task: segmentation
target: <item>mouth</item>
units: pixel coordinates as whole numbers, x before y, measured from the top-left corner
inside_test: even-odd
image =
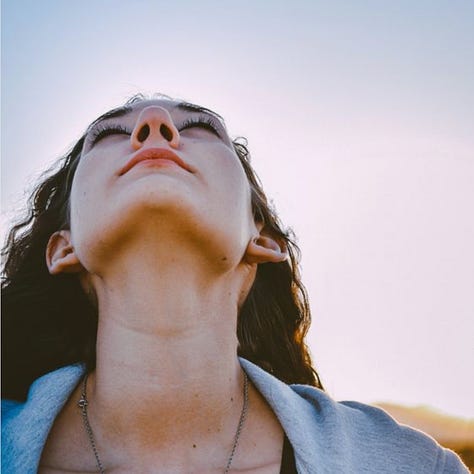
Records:
[[[195,173],[194,168],[189,165],[180,158],[177,154],[172,151],[168,149],[156,147],[152,147],[141,150],[134,154],[130,160],[119,170],[118,175],[121,176],[127,172],[137,164],[143,161],[148,160],[160,160],[164,161],[173,162],[185,170],[191,173]]]

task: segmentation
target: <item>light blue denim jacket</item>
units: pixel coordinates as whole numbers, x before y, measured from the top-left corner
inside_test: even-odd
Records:
[[[240,363],[253,383],[275,412],[294,449],[297,471],[301,474],[355,474],[359,473],[394,474],[445,474],[470,473],[455,453],[443,448],[430,437],[417,430],[398,424],[383,410],[356,402],[336,402],[321,390],[306,385],[286,385],[254,364],[241,358]],[[37,472],[40,459],[48,434],[56,417],[85,372],[84,364],[76,364],[61,368],[37,379],[30,388],[27,400],[23,403],[6,400],[2,401],[2,473],[7,474],[32,474]]]

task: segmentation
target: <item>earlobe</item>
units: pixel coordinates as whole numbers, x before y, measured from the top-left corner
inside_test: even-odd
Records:
[[[48,242],[46,250],[46,263],[50,274],[54,275],[62,273],[77,273],[85,269],[84,268],[78,258],[71,243],[71,238],[70,231],[66,230],[62,230],[52,234]]]
[[[288,256],[286,249],[282,249],[283,245],[270,235],[261,232],[259,236],[251,240],[248,244],[244,258],[245,262],[250,264],[261,263],[278,263],[286,260]]]

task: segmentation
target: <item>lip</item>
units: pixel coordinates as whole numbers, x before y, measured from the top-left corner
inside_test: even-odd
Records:
[[[141,161],[157,159],[172,161],[185,170],[191,173],[195,173],[194,169],[180,158],[177,154],[170,150],[165,148],[154,147],[141,150],[135,153],[131,158],[119,171],[118,175],[120,176],[124,174]]]

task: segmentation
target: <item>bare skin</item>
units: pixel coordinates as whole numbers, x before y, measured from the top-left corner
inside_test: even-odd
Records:
[[[52,236],[48,245],[47,263],[51,273],[76,272],[84,288],[92,292],[98,303],[99,317],[96,370],[90,375],[88,383],[89,415],[101,459],[107,473],[219,473],[224,471],[231,449],[242,406],[243,373],[237,358],[236,322],[238,311],[253,282],[258,263],[282,261],[287,256],[271,237],[263,234],[251,217],[248,186],[232,160],[228,138],[218,141],[198,130],[187,135],[183,132],[173,146],[199,169],[195,176],[188,175],[181,169],[137,166],[118,178],[114,175],[120,157],[120,165],[135,150],[148,146],[170,147],[158,132],[139,144],[128,136],[111,137],[98,143],[81,158],[72,191],[72,228]],[[284,433],[272,410],[255,388],[251,385],[249,410],[230,472],[279,473]],[[80,384],[55,421],[41,459],[40,473],[77,472],[98,472],[77,404],[80,396]],[[148,124],[158,127],[165,122],[171,130],[181,118],[165,100],[138,105],[122,122],[135,130],[141,128],[145,109]],[[203,210],[203,202],[216,203]]]
[[[106,464],[108,473],[222,473],[228,458],[232,444],[228,435],[227,444],[223,442],[225,427],[222,432],[218,432],[216,440],[202,438],[181,442],[171,448],[166,449],[159,446],[149,447],[150,452],[148,458],[143,458],[143,453],[123,453],[119,447],[109,447],[111,455],[118,462]],[[230,472],[237,472],[261,474],[276,474],[280,472],[283,438],[283,432],[271,409],[256,389],[252,387],[249,393],[250,410],[232,465]],[[97,466],[76,403],[80,396],[80,387],[78,387],[57,419],[50,434],[41,459],[39,474],[78,473],[97,473]],[[230,402],[235,416],[231,417],[235,432],[241,405],[235,400]]]

